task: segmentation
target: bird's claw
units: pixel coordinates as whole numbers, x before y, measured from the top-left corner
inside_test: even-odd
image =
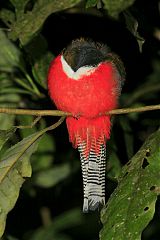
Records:
[[[78,120],[80,118],[81,114],[79,113],[72,116]]]

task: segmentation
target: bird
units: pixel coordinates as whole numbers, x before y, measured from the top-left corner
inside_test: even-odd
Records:
[[[92,39],[78,38],[70,42],[67,47],[62,50],[60,54],[51,61],[48,72],[48,91],[51,99],[59,110],[71,113],[71,116],[66,116],[66,122],[69,135],[69,140],[72,144],[74,148],[77,148],[80,154],[81,165],[83,181],[83,190],[84,194],[83,209],[84,213],[102,208],[105,204],[105,183],[106,161],[106,143],[109,139],[112,125],[111,116],[105,113],[118,107],[118,101],[125,78],[125,70],[123,62],[118,55],[111,51],[109,47],[104,43],[93,41]]]

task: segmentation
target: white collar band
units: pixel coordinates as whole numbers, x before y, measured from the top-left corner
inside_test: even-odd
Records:
[[[94,72],[96,68],[96,67],[89,66],[85,66],[81,67],[75,72],[73,70],[68,64],[64,58],[62,54],[61,59],[61,61],[63,70],[69,78],[71,78],[75,80],[79,80],[82,76],[87,76]]]

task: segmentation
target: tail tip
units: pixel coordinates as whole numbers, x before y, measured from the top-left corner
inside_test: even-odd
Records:
[[[90,198],[88,201],[88,199],[84,199],[83,210],[84,213],[88,213],[90,211],[94,211],[98,209],[101,209],[105,204],[105,199],[101,197],[94,197]]]

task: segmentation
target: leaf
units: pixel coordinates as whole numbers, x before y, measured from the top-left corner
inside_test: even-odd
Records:
[[[107,162],[107,177],[114,180],[118,178],[121,172],[121,167],[122,169],[120,161],[116,153],[116,152],[113,151],[109,156],[109,158]]]
[[[107,10],[109,15],[115,18],[117,18],[119,14],[119,13],[123,11],[129,7],[133,4],[135,0],[126,0],[128,1],[124,0],[102,0],[102,1],[104,4],[104,8]]]
[[[0,93],[0,107],[5,107],[16,108],[18,105],[20,101],[20,96],[18,96],[18,95],[14,93],[8,94],[4,94]],[[1,130],[6,130],[12,128],[13,124],[14,124],[15,116],[16,115],[10,115],[2,113],[0,115],[0,126]]]
[[[95,7],[97,5],[98,1],[99,0],[87,0],[86,4],[86,8]]]
[[[63,230],[74,227],[75,226],[80,225],[83,221],[83,219],[84,221],[82,212],[79,208],[75,208],[65,212],[61,215],[57,217],[53,223],[55,230],[58,231]]]
[[[14,134],[17,128],[15,127],[12,128],[8,130],[0,130],[0,151],[5,143],[6,142],[7,142],[10,137]]]
[[[29,160],[29,159],[31,155],[36,149],[38,142],[38,141],[43,134],[50,130],[52,130],[59,126],[63,121],[64,121],[65,117],[61,117],[58,122],[36,133],[31,135],[20,142],[8,150],[4,156],[3,159],[0,163],[0,238],[2,235],[4,230],[7,213],[13,208],[17,199],[19,194],[19,190],[21,186],[24,181],[24,177],[30,177],[31,175],[31,166]]]
[[[30,177],[31,175],[31,166],[29,160],[31,156],[36,149],[41,136],[45,131],[45,129],[42,130],[29,136],[18,143],[6,151],[0,163],[0,237],[1,237],[4,231],[6,219],[8,213],[14,206],[17,200],[19,193],[21,187],[25,179],[23,178]]]
[[[6,97],[6,95],[8,96],[12,96],[12,98],[14,94],[14,96],[18,93],[33,94],[29,91],[21,89],[16,86],[15,88],[15,84],[16,78],[15,76],[13,80],[13,75],[9,73],[5,72],[1,72],[0,75],[0,84],[1,86],[0,91],[0,95],[3,99],[2,101],[4,102],[4,97],[6,100],[6,102],[9,102],[10,98]],[[17,97],[17,101],[19,104],[20,100],[20,96]],[[2,96],[3,94],[3,98]]]
[[[0,71],[3,71],[12,72],[14,67],[19,67],[20,63],[20,61],[19,61],[21,53],[20,52],[13,43],[9,40],[4,32],[0,29],[0,57]]]
[[[70,165],[66,163],[67,164],[63,164],[56,166],[53,167],[53,168],[45,170],[42,171],[37,173],[34,180],[34,183],[38,186],[46,188],[55,186],[58,183],[66,178],[71,172]]]
[[[135,37],[138,43],[140,52],[142,52],[142,47],[145,41],[146,40],[142,37],[140,35],[138,32],[138,22],[129,11],[125,11],[124,14],[125,19],[126,23],[126,25],[128,29]]]
[[[0,71],[12,71],[14,66],[15,67],[18,66],[19,62],[20,53],[19,51],[14,45],[7,37],[5,33],[0,29],[0,57]]]
[[[78,209],[73,209],[66,212],[63,212],[63,214],[55,218],[51,224],[45,227],[42,227],[36,230],[32,236],[31,235],[30,240],[51,240],[56,238],[54,238],[56,235],[57,240],[58,240],[57,236],[59,232],[65,229],[72,228],[81,224],[83,220],[83,217],[81,211]],[[61,239],[60,237],[59,235],[59,239]]]
[[[45,55],[48,49],[48,45],[47,41],[43,36],[42,34],[38,34],[38,35],[34,37],[32,41],[28,43],[25,47],[25,51],[26,51],[29,58],[30,64],[32,65],[38,60]]]
[[[11,236],[7,236],[7,240],[19,240],[16,238]]]
[[[0,122],[1,130],[6,130],[10,129],[13,125],[15,119],[15,115],[10,115],[2,113],[0,115]]]
[[[53,137],[54,136],[48,135],[50,134],[45,134],[40,142],[38,147],[38,151],[35,154],[32,159],[32,165],[33,171],[41,171],[45,169],[51,168],[52,164],[54,160],[55,144]],[[38,162],[37,160],[38,158]]]
[[[24,9],[26,5],[29,1],[30,0],[24,0],[18,1],[20,0],[10,0],[10,1],[13,5],[17,11],[24,10]]]
[[[43,56],[36,61],[32,69],[33,74],[35,79],[43,88],[47,89],[47,78],[46,78],[48,70],[48,66],[49,66],[52,59],[53,59],[53,55],[49,52],[46,52]]]
[[[9,35],[12,40],[16,40],[18,37],[22,45],[26,45],[35,35],[43,24],[44,22],[50,14],[70,8],[79,3],[82,0],[61,0],[63,1],[55,0],[37,0],[32,10],[25,13],[21,16],[21,19],[19,19],[11,26],[11,30],[12,30]]]
[[[7,9],[1,9],[0,12],[0,20],[1,18],[3,22],[9,27],[12,25],[15,20],[15,14],[11,11]]]
[[[48,72],[48,68],[50,64],[51,61],[54,57],[52,53],[48,51],[48,45],[46,39],[40,34],[37,35],[37,36],[33,38],[33,40],[29,42],[25,48],[26,54],[27,52],[29,62],[32,67],[32,71],[34,78],[43,88],[47,89],[47,79],[46,77]]]
[[[39,171],[45,169],[50,168],[53,162],[53,155],[55,151],[55,144],[54,140],[53,135],[47,134],[45,134],[41,140],[38,146],[38,148],[36,152],[32,158],[32,163],[31,161],[33,171]],[[35,117],[31,116],[27,116],[23,115],[25,116],[17,116],[16,119],[18,121],[18,125],[25,126],[29,126],[34,121]],[[27,128],[21,129],[20,134],[21,138],[23,138],[37,131],[37,127],[36,125],[31,128]],[[46,127],[46,123],[42,118],[41,120],[38,124],[38,128],[41,129],[45,128]],[[38,162],[37,160],[38,158]]]
[[[100,233],[100,239],[103,240],[109,239],[124,240],[128,239],[133,240],[140,240],[142,232],[151,220],[153,217],[155,209],[155,204],[157,197],[160,193],[160,150],[160,130],[150,136],[148,140],[144,144],[134,157],[123,167],[121,177],[120,175],[118,186],[112,194],[108,202],[104,208],[101,213],[101,219],[103,224],[103,228]]]
[[[18,122],[18,126],[30,126],[33,122],[35,119],[35,117],[30,115],[18,115],[17,114],[16,119]],[[37,131],[37,129],[36,125],[31,128],[22,128],[20,132],[20,137],[23,138],[27,137],[27,136],[32,134]]]

